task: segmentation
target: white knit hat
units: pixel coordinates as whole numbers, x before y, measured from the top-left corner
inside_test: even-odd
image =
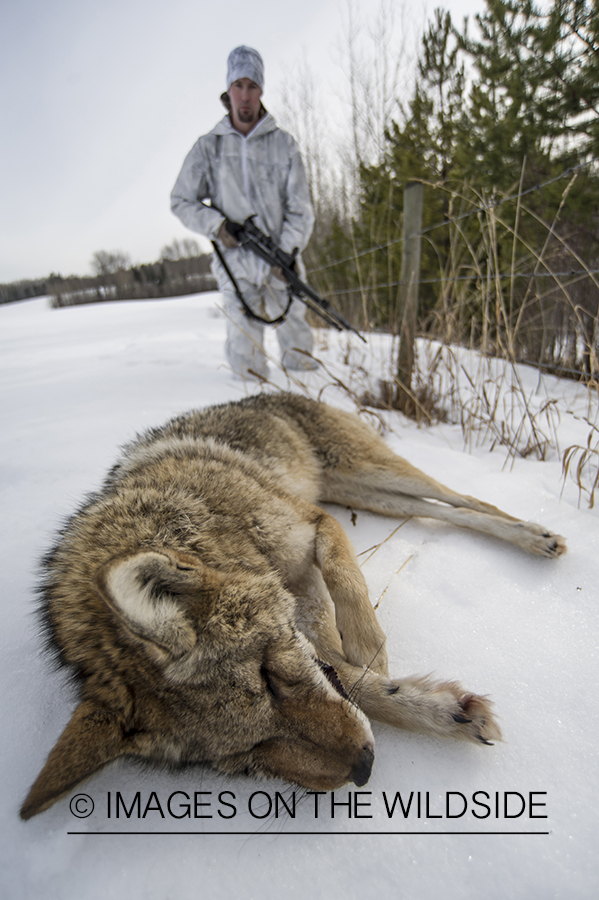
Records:
[[[249,78],[253,81],[262,89],[264,88],[264,63],[258,51],[243,45],[232,50],[228,58],[227,71],[227,90],[233,82],[245,77]]]

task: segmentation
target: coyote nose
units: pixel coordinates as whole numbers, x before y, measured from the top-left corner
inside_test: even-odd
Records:
[[[374,758],[374,751],[371,744],[367,744],[363,748],[362,756],[360,760],[352,770],[351,775],[351,779],[356,786],[360,787],[367,783],[370,777]]]

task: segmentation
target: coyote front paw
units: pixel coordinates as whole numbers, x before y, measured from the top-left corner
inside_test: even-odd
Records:
[[[493,740],[502,740],[501,732],[491,711],[491,703],[486,696],[481,696],[469,693],[463,693],[456,701],[451,716],[454,723],[451,734],[460,739],[475,740],[487,744],[492,744]]]
[[[496,740],[501,740],[501,733],[491,710],[492,703],[487,697],[465,692],[459,683],[435,681],[429,677],[414,677],[394,680],[380,679],[378,685],[378,700],[376,696],[377,686],[373,681],[370,687],[372,693],[368,699],[369,709],[361,702],[363,710],[371,717],[390,724],[426,734],[474,741],[489,744]]]

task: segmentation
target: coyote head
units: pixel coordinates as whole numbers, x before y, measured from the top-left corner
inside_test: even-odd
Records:
[[[272,569],[224,575],[200,561],[196,555],[159,548],[123,556],[99,565],[86,597],[70,607],[64,577],[49,606],[53,628],[65,658],[83,680],[82,698],[20,810],[24,819],[40,812],[110,761],[127,756],[175,766],[206,763],[226,773],[276,777],[315,790],[331,790],[351,780],[360,786],[368,780],[373,760],[373,739],[367,719],[350,701],[331,667],[319,662],[314,649],[294,624],[295,602]],[[82,592],[84,580],[71,570],[72,586]]]

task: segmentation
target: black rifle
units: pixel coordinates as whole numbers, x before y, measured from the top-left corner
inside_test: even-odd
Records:
[[[278,247],[272,239],[258,228],[253,221],[253,217],[249,217],[241,224],[226,220],[226,229],[237,241],[241,246],[245,247],[267,262],[272,267],[277,267],[281,269],[288,284],[291,298],[297,297],[328,323],[338,330],[350,330],[366,343],[366,339],[320,296],[299,278],[295,270],[295,258],[297,251],[291,254],[287,253]],[[267,324],[276,324],[284,320],[289,308],[276,320],[266,320],[256,315],[245,302],[235,280],[230,271],[218,246],[213,242],[216,253],[230,278],[247,314]]]

